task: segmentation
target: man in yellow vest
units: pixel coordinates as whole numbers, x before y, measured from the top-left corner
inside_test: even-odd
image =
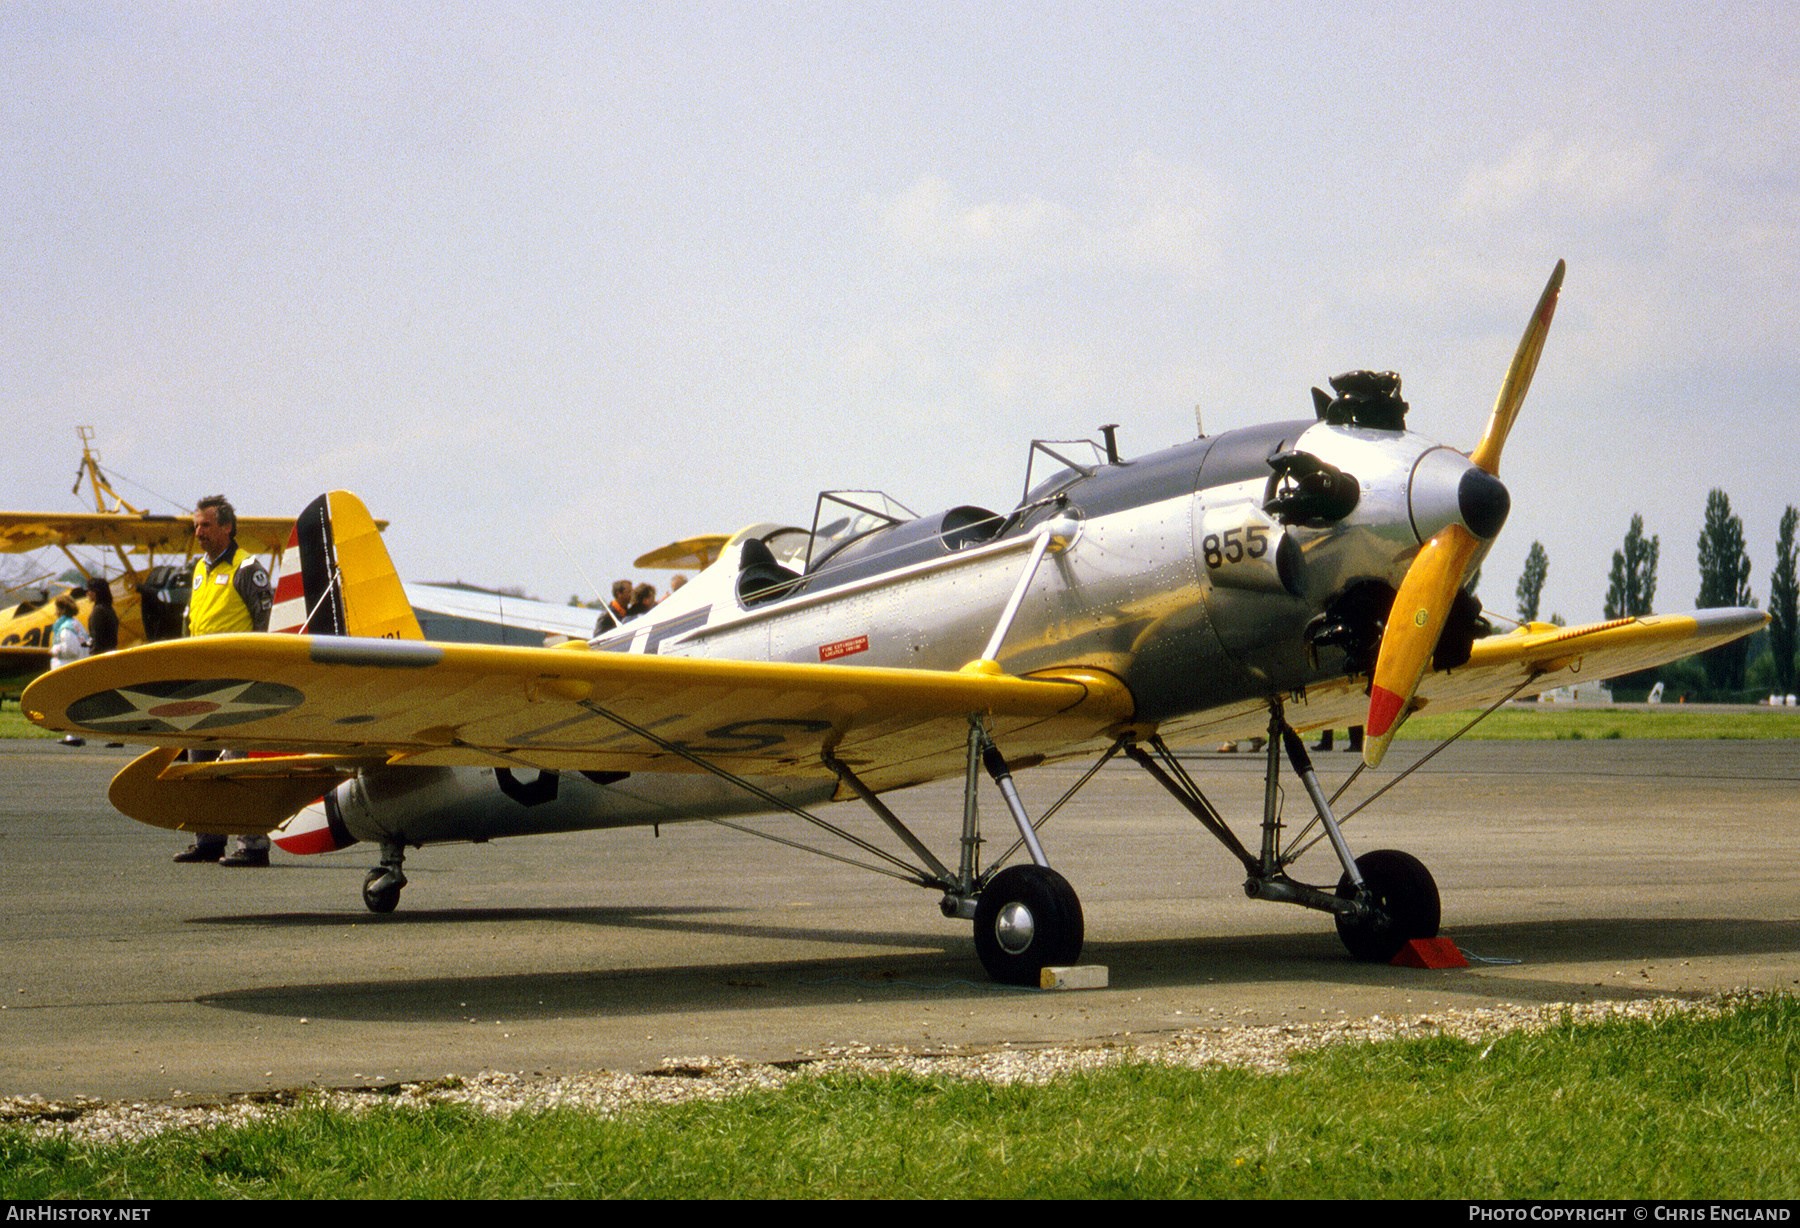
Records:
[[[235,510],[223,495],[211,495],[200,500],[193,515],[195,540],[202,551],[194,566],[187,615],[187,634],[195,636],[267,630],[272,602],[269,574],[260,561],[240,548],[235,538]],[[225,857],[225,838],[221,835],[200,834],[192,845],[174,858],[175,862],[216,862],[228,866],[268,866],[270,841],[266,836],[240,836],[237,852]],[[190,760],[217,758],[217,752],[190,752]]]

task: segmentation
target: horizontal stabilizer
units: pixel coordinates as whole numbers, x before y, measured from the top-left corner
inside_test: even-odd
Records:
[[[355,763],[369,761],[337,756],[298,756],[264,759],[235,759],[193,764],[175,764],[181,752],[174,748],[156,748],[136,758],[113,778],[108,798],[121,813],[148,825],[188,832],[223,835],[257,835],[266,834],[354,774]]]

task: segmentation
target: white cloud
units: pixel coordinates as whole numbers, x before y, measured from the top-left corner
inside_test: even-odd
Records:
[[[1121,178],[1102,244],[1114,247],[1132,264],[1195,276],[1217,263],[1220,254],[1219,231],[1225,208],[1225,195],[1216,179],[1198,168],[1140,152]]]
[[[1099,204],[1073,204],[1030,193],[975,202],[960,200],[952,183],[938,175],[924,175],[902,192],[875,203],[876,231],[890,259],[904,268],[928,267],[940,274],[959,268],[1012,279],[1078,268],[1087,271],[1149,272],[1191,278],[1218,261],[1218,230],[1225,195],[1211,175],[1195,167],[1140,152],[1122,169]]]
[[[1063,261],[1078,242],[1082,226],[1070,209],[1034,195],[970,204],[957,202],[951,185],[940,176],[925,175],[900,194],[877,204],[878,230],[887,247],[889,258],[902,266],[978,266],[990,269],[1025,268]]]

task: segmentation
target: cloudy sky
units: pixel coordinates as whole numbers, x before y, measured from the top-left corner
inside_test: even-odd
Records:
[[[521,585],[549,600],[596,596],[643,549],[760,520],[808,521],[818,488],[880,488],[916,509],[1015,502],[1031,437],[1075,438],[1117,421],[1123,450],[1141,454],[1207,431],[1311,413],[1307,388],[1354,366],[1399,369],[1417,430],[1471,448],[1538,290],[1559,256],[1571,265],[1557,325],[1503,467],[1515,508],[1481,586],[1487,605],[1509,613],[1524,553],[1539,538],[1552,560],[1544,613],[1599,617],[1609,559],[1634,511],[1663,542],[1658,609],[1691,607],[1706,491],[1722,485],[1744,520],[1762,599],[1782,507],[1800,501],[1800,21],[1790,3],[1485,5],[1477,18],[1416,4],[337,4],[137,1],[0,6],[0,235],[5,505],[75,511],[76,425],[93,425],[104,463],[157,511],[224,489],[244,513],[292,513],[324,488],[351,488],[393,523],[388,542],[404,577]]]

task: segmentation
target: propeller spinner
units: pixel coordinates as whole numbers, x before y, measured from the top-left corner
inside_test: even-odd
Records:
[[[1364,764],[1377,767],[1405,717],[1444,628],[1468,566],[1483,542],[1493,539],[1500,527],[1492,515],[1467,515],[1434,533],[1408,569],[1391,609],[1374,670],[1364,742]],[[1484,434],[1468,459],[1497,486],[1500,455],[1534,375],[1565,275],[1565,262],[1559,260],[1538,302],[1510,366]],[[1482,485],[1464,478],[1464,487]]]

